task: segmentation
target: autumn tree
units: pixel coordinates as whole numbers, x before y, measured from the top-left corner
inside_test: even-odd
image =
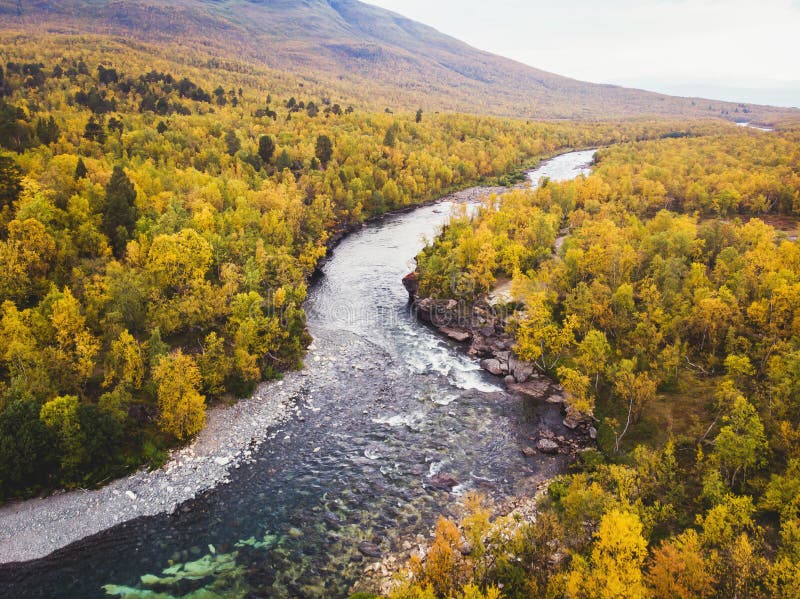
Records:
[[[9,298],[27,301],[33,296],[43,294],[47,286],[46,277],[50,271],[56,251],[55,241],[40,221],[32,218],[21,221],[16,219],[8,223],[8,232],[6,241],[0,241],[0,260],[4,266],[0,274],[0,298]]]
[[[611,347],[604,333],[593,329],[588,332],[578,345],[576,358],[575,359],[582,372],[594,379],[595,392],[599,386],[600,375],[605,372],[607,365],[608,359],[611,353]]]
[[[159,406],[159,428],[180,440],[184,440],[197,434],[205,424],[205,397],[199,393],[202,380],[200,372],[193,358],[178,350],[158,361],[153,373],[153,379],[156,383]]]
[[[566,353],[574,343],[574,319],[569,318],[561,325],[553,319],[552,308],[542,293],[533,293],[526,298],[526,310],[518,325],[516,332],[517,342],[517,353],[522,359],[533,362],[544,372],[551,371],[556,368]]]
[[[631,360],[623,360],[618,371],[614,376],[614,391],[627,405],[625,426],[617,434],[615,450],[619,452],[621,442],[632,424],[639,421],[646,405],[654,399],[656,395],[657,384],[654,376],[646,372],[635,372],[635,366]]]
[[[123,330],[115,341],[111,342],[111,348],[107,358],[103,386],[108,387],[116,384],[122,385],[131,390],[140,389],[144,376],[144,355],[138,342],[127,330]]]
[[[95,365],[95,358],[100,350],[100,343],[86,325],[86,320],[78,300],[67,286],[52,304],[52,311],[49,320],[54,332],[55,345],[51,348],[52,366],[59,375],[59,386],[63,389],[76,392],[82,390],[86,382],[93,372]]]
[[[655,599],[682,599],[705,598],[714,596],[716,591],[715,580],[711,565],[707,559],[699,536],[696,531],[690,529],[677,537],[664,542],[654,550],[646,577],[647,583]]]
[[[642,525],[637,515],[629,512],[613,509],[603,516],[595,536],[595,540],[589,561],[580,556],[575,556],[574,563],[567,581],[567,591],[570,597],[578,598],[582,597],[604,599],[631,599],[644,598],[649,596],[644,580],[642,568],[647,555],[647,543],[642,534]]]

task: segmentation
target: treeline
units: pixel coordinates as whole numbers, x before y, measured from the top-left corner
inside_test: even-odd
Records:
[[[800,296],[800,245],[760,219],[781,215],[796,227],[800,213],[800,132],[796,129],[768,134],[731,130],[729,134],[633,143],[601,150],[593,175],[572,182],[552,183],[492,200],[474,222],[457,221],[419,257],[422,288],[431,294],[452,295],[447,276],[468,276],[478,291],[490,289],[497,276],[512,276],[516,312],[508,324],[516,339],[516,353],[562,383],[572,416],[594,420],[599,450],[584,453],[576,473],[552,482],[535,523],[523,526],[504,520],[490,526],[486,510],[473,505],[460,530],[445,521],[437,528],[436,556],[414,566],[413,580],[392,597],[530,597],[796,597],[800,592]],[[553,242],[561,226],[569,229],[557,254],[552,253]],[[465,536],[473,549],[466,557],[458,550]]]
[[[601,124],[546,124],[454,115],[366,113],[331,97],[280,81],[273,91],[252,69],[226,70],[169,63],[138,50],[116,55],[111,65],[101,43],[85,42],[80,52],[44,37],[39,45],[2,48],[13,60],[2,66],[0,116],[0,230],[0,470],[0,498],[22,496],[59,485],[88,485],[116,476],[144,462],[159,464],[168,448],[201,430],[208,402],[248,395],[258,382],[299,366],[308,340],[303,309],[307,282],[333,233],[373,215],[434,197],[451,189],[504,176],[564,148],[657,137],[675,129],[669,123]]]

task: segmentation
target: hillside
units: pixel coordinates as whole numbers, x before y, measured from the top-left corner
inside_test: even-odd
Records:
[[[771,122],[793,111],[705,100],[680,98],[614,86],[586,83],[552,74],[476,49],[424,25],[356,0],[179,0],[169,3],[157,0],[67,0],[56,3],[43,0],[0,0],[0,27],[9,31],[37,32],[114,34],[142,41],[177,44],[220,57],[262,63],[277,70],[287,70],[309,83],[322,83],[353,100],[374,107],[408,110],[422,105],[428,110],[443,110],[542,119],[599,119],[652,116],[717,117]]]

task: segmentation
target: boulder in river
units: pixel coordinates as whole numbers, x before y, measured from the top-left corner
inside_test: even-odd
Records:
[[[402,279],[402,283],[408,292],[410,297],[412,298],[418,294],[419,288],[419,278],[417,272],[411,272]]]
[[[480,365],[483,369],[487,371],[496,376],[503,374],[500,361],[492,358],[493,359],[487,359],[481,360]]]
[[[381,550],[376,544],[368,542],[363,542],[358,545],[358,549],[360,553],[367,557],[376,558],[381,558],[382,554]]]
[[[443,473],[439,473],[428,480],[427,485],[434,489],[451,491],[451,489],[459,484],[456,478],[449,474]]]
[[[550,439],[543,438],[538,441],[536,449],[540,452],[547,454],[553,454],[558,453],[559,449],[559,445],[557,442]]]

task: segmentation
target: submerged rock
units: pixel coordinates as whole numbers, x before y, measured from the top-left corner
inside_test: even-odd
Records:
[[[358,545],[358,549],[360,553],[367,557],[376,558],[382,558],[382,551],[376,544],[368,542],[363,542]]]
[[[449,474],[443,473],[439,473],[428,480],[428,486],[435,489],[451,491],[451,489],[459,484],[456,478]]]

